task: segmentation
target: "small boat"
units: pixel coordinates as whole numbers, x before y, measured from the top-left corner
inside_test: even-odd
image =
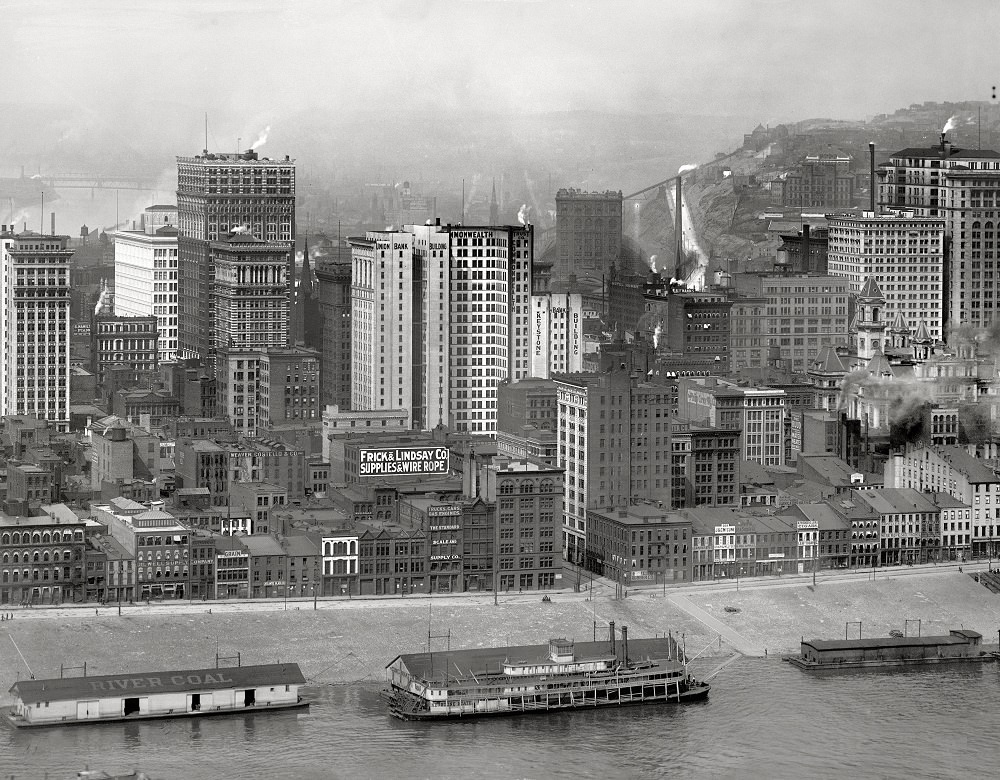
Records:
[[[784,657],[784,660],[801,669],[809,671],[860,669],[997,661],[997,653],[986,650],[982,643],[982,634],[963,628],[951,630],[948,635],[930,636],[906,636],[900,631],[890,632],[890,637],[802,641],[800,655]]]
[[[111,675],[19,680],[8,690],[15,698],[4,715],[15,727],[23,727],[246,713],[309,706],[298,690],[307,682],[297,664],[290,663],[172,671],[161,671]]]
[[[685,702],[706,698],[711,686],[690,676],[677,643],[670,637],[629,641],[626,627],[622,628],[622,641],[576,643],[569,639],[551,639],[547,645],[462,650],[399,655],[387,665],[389,713],[403,720],[448,719],[654,703]]]

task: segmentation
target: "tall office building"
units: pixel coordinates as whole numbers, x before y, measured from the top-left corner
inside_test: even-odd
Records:
[[[443,422],[458,431],[491,434],[496,432],[496,392],[500,381],[521,379],[529,374],[529,323],[534,230],[528,227],[478,227],[423,225],[396,231],[374,231],[350,240],[352,251],[352,410],[412,409],[413,427],[428,430]]]
[[[795,372],[805,372],[824,347],[849,344],[849,324],[848,303],[850,282],[842,277],[822,275],[735,274],[734,281],[739,296],[734,300],[730,314],[730,351],[731,369],[736,370],[766,365],[770,355],[776,354]]]
[[[563,558],[595,570],[599,565],[587,547],[588,509],[623,508],[643,500],[663,504],[669,509],[698,505],[733,506],[739,503],[740,425],[694,424],[671,413],[672,401],[669,387],[645,382],[627,369],[598,374],[581,374],[554,379],[557,397],[558,466],[564,469]]]
[[[568,274],[599,276],[608,272],[612,264],[620,263],[622,243],[622,209],[623,197],[621,191],[585,192],[572,188],[559,190],[556,194],[557,268],[560,275],[564,277]]]
[[[210,244],[210,260],[215,270],[215,328],[214,336],[219,407],[231,420],[237,433],[250,436],[257,435],[261,352],[283,348],[287,345],[289,318],[288,246],[283,242],[269,242],[241,232]]]
[[[965,323],[984,328],[1000,319],[1000,252],[996,227],[1000,222],[1000,153],[994,150],[964,149],[950,143],[942,132],[940,143],[926,148],[908,148],[892,153],[889,160],[878,168],[879,208],[887,210],[911,210],[916,216],[944,220],[945,261],[942,273],[943,294],[941,320],[949,326]],[[889,297],[885,284],[879,279],[879,283]]]
[[[133,317],[155,316],[157,320],[159,353],[158,362],[173,361],[178,355],[178,252],[177,207],[168,205],[156,205],[145,209],[138,229],[115,231],[110,235],[114,242],[115,264],[115,315]]]
[[[28,231],[14,235],[12,226],[1,226],[0,231],[0,265],[3,274],[0,295],[0,340],[5,350],[0,365],[0,415],[25,415],[54,422],[59,430],[69,430],[70,259],[73,253],[67,249],[67,236],[42,235]]]
[[[861,217],[829,216],[828,270],[831,275],[846,277],[854,294],[860,293],[868,278],[873,277],[885,295],[887,312],[884,316],[890,323],[900,314],[913,334],[923,323],[935,341],[942,338],[942,302],[944,294],[944,220],[939,217],[922,217],[910,212],[876,215],[866,211]]]
[[[352,310],[351,263],[337,260],[318,261],[315,273],[318,287],[319,315],[322,323],[321,408],[335,404],[343,411],[351,408],[352,335],[351,322]]]
[[[207,150],[202,155],[177,158],[178,172],[177,208],[180,233],[178,241],[179,289],[179,349],[182,357],[198,357],[210,369],[214,366],[210,356],[215,349],[215,274],[211,254],[211,243],[225,240],[233,230],[241,230],[270,244],[284,247],[286,266],[294,262],[295,218],[295,164],[287,155],[281,162],[259,157],[256,152],[210,154]]]

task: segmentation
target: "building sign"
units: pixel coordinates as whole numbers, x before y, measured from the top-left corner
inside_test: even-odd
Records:
[[[440,505],[430,506],[427,511],[428,517],[442,517],[459,516],[461,513],[461,508],[457,505],[452,504],[450,505]]]
[[[370,449],[365,448],[359,449],[359,476],[412,475],[445,475],[449,473],[450,456],[448,448],[438,447],[407,447],[405,448]]]
[[[768,558],[771,559],[783,559],[784,557],[784,553],[769,553]]]
[[[431,555],[430,558],[432,561],[449,560],[459,560],[460,556],[457,554],[453,554],[449,555]]]
[[[248,553],[244,551],[232,550],[227,551],[223,551],[217,554],[220,557],[226,558],[235,557],[248,557]]]
[[[169,677],[151,676],[146,676],[90,681],[91,691],[103,691],[114,692],[136,690],[150,690],[161,689],[167,686],[207,686],[225,684],[235,684],[234,680],[222,670],[214,673],[179,675],[174,675]]]
[[[802,520],[804,521],[797,521],[796,526],[797,530],[814,530],[818,529],[818,521]]]
[[[724,534],[735,534],[736,530],[735,525],[719,525],[715,527],[715,534],[719,535]]]

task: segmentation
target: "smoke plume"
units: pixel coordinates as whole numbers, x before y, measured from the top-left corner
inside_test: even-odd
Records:
[[[946,123],[941,133],[946,133],[956,128],[957,126],[956,121],[958,118],[957,114],[949,118]]]
[[[696,164],[684,164],[679,167],[678,172],[678,176],[695,169],[699,166]]]
[[[267,125],[260,133],[258,137],[254,142],[251,147],[252,150],[257,150],[261,146],[267,142],[270,129],[270,125]]]
[[[521,225],[526,226],[530,223],[530,216],[531,208],[526,204],[522,204],[518,212],[517,217],[518,220]]]

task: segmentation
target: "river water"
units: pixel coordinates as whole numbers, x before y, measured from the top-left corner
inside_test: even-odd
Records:
[[[996,776],[1000,759],[1000,665],[961,665],[877,672],[865,671],[811,675],[774,659],[742,659],[722,669],[706,702],[679,705],[655,705],[457,722],[408,723],[389,718],[375,685],[320,686],[310,711],[18,730],[0,727],[0,778],[67,778],[86,767],[112,772],[140,769],[155,780],[173,778],[216,780],[224,778],[635,778],[658,777],[711,778],[931,778]]]

